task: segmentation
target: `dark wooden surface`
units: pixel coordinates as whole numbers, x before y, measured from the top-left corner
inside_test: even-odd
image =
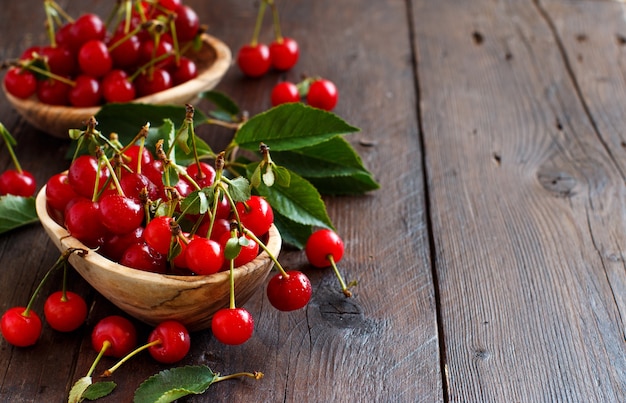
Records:
[[[626,79],[626,5],[611,1],[452,1],[279,1],[284,33],[297,38],[303,54],[296,68],[285,74],[273,73],[259,80],[244,79],[234,66],[218,86],[253,114],[268,109],[270,88],[280,80],[315,74],[331,78],[341,91],[336,113],[363,130],[348,137],[383,188],[362,197],[327,198],[329,212],[346,244],[346,254],[340,265],[347,278],[360,281],[350,301],[338,294],[332,271],[311,269],[302,253],[286,249],[281,256],[284,266],[302,269],[313,278],[314,296],[305,311],[277,313],[260,290],[246,305],[256,318],[255,337],[241,347],[220,345],[208,331],[192,333],[192,351],[183,364],[206,364],[217,372],[262,371],[266,376],[261,381],[239,380],[217,383],[204,395],[183,401],[339,402],[343,401],[464,402],[614,402],[626,401],[626,270],[624,251],[626,247]],[[88,299],[91,308],[87,324],[72,334],[58,334],[46,327],[37,346],[20,350],[0,340],[0,402],[63,402],[72,383],[86,372],[95,356],[88,339],[92,325],[103,316],[119,311],[73,273],[72,287]],[[59,255],[38,224],[0,236],[0,311],[26,302],[42,276]],[[18,139],[17,155],[42,183],[69,163],[63,157],[69,143],[31,129],[0,96],[0,119]],[[258,1],[189,1],[215,36],[224,40],[234,51],[250,38]],[[0,20],[0,59],[15,57],[29,45],[44,41],[41,1],[4,2]],[[102,402],[129,401],[141,381],[164,367],[141,355],[114,374],[119,388]],[[59,2],[75,15],[88,8],[104,14],[110,1]],[[206,128],[200,134],[218,147],[228,141],[226,131]],[[10,166],[9,156],[0,144],[0,171]],[[44,288],[44,295],[57,288],[59,277]],[[263,38],[271,40],[268,18]],[[142,336],[150,329],[138,323]]]

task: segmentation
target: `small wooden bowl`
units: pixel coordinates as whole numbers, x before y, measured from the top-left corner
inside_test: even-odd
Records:
[[[212,89],[217,85],[230,66],[232,57],[231,52],[227,45],[218,39],[207,34],[202,34],[202,48],[197,52],[188,53],[188,56],[196,62],[198,70],[198,77],[164,91],[133,100],[134,103],[183,105],[195,101],[199,93]],[[55,137],[68,138],[68,129],[82,128],[87,119],[96,114],[100,110],[100,106],[96,107],[81,108],[49,105],[39,102],[35,96],[25,99],[17,98],[8,93],[3,85],[4,92],[8,100],[17,112],[34,127]]]
[[[209,328],[213,314],[218,310],[229,306],[230,294],[229,271],[203,276],[188,276],[166,275],[137,270],[116,263],[100,255],[92,249],[83,258],[75,253],[69,257],[69,261],[82,277],[107,299],[130,315],[150,325],[155,325],[167,319],[175,319],[186,325],[191,332]],[[264,283],[273,266],[273,262],[265,250],[252,262],[234,269],[235,299],[238,306],[244,304]],[[90,249],[73,237],[50,216],[47,205],[44,186],[36,196],[36,211],[45,230],[58,249],[62,252],[70,248]],[[276,258],[281,250],[282,239],[276,227],[272,225],[266,246]]]

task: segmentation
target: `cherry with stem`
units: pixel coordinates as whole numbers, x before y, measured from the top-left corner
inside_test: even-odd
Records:
[[[25,197],[29,197],[33,196],[36,190],[36,182],[34,176],[30,172],[23,169],[22,168],[12,146],[17,146],[17,142],[2,123],[0,123],[0,137],[4,140],[6,147],[11,157],[15,170],[9,169],[0,174],[0,196],[8,194]]]

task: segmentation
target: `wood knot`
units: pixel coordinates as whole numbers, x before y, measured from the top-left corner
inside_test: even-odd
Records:
[[[541,185],[547,190],[555,196],[566,198],[575,195],[574,189],[578,181],[571,175],[565,172],[559,171],[549,171],[545,170],[538,173],[537,177]]]
[[[322,298],[323,303],[319,304],[319,310],[322,318],[330,324],[339,328],[353,328],[360,327],[365,321],[365,316],[361,307],[356,302],[355,298],[346,298],[341,292],[332,292],[328,291]]]
[[[485,361],[489,359],[491,355],[489,351],[484,348],[476,348],[474,351],[474,358],[478,360]]]

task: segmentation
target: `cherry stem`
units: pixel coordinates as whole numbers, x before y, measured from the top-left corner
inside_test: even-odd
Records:
[[[145,344],[137,348],[129,353],[121,359],[114,365],[108,369],[104,371],[101,376],[106,377],[111,376],[117,369],[131,358],[137,354],[153,346],[161,344],[163,342],[159,339],[150,342]]]
[[[289,274],[285,270],[273,254],[267,247],[253,232],[243,226],[242,232],[253,240],[266,252],[267,252],[270,258],[274,263],[276,267],[285,279],[289,278]]]
[[[334,272],[340,283],[343,294],[347,297],[351,297],[353,293],[349,290],[338,269],[333,256],[332,254],[328,254],[327,258],[331,264],[332,267]]]
[[[243,372],[227,375],[222,376],[218,376],[214,379],[212,383],[218,382],[226,380],[244,377],[249,377],[258,380],[262,379],[264,375],[262,372],[258,372],[256,371],[252,373],[247,372]]]
[[[17,172],[21,174],[23,173],[21,166],[12,146],[17,144],[16,140],[13,137],[3,124],[0,121],[0,136],[4,140],[7,149],[10,155]]]
[[[102,347],[94,361],[91,366],[87,374],[86,373],[86,377],[90,377],[93,373],[94,372],[97,365],[101,359],[104,355],[107,349],[111,346],[111,342],[109,340],[105,340],[103,343]]]
[[[59,267],[63,265],[65,266],[70,255],[75,252],[80,255],[83,256],[89,252],[85,249],[77,248],[69,248],[63,252],[57,260],[44,276],[33,293],[22,315],[28,317],[33,304],[37,296],[44,284],[47,280],[52,272]]]
[[[258,40],[263,20],[263,19],[267,4],[266,1],[262,1],[259,6],[259,8],[255,25],[252,38],[250,44],[251,46],[255,46],[258,44]]]
[[[230,268],[229,269],[230,273],[229,277],[230,293],[230,301],[229,305],[230,309],[235,309],[236,307],[235,302],[234,281],[234,259],[230,259],[229,264]]]
[[[62,76],[53,73],[48,70],[40,68],[32,64],[26,64],[22,63],[21,66],[24,69],[29,70],[47,77],[54,80],[59,81],[63,83],[73,87],[76,85],[75,81],[70,80]]]
[[[280,25],[279,16],[276,4],[275,4],[274,0],[266,0],[266,1],[270,6],[272,11],[273,23],[274,33],[276,42],[281,43],[283,42],[283,38]]]

